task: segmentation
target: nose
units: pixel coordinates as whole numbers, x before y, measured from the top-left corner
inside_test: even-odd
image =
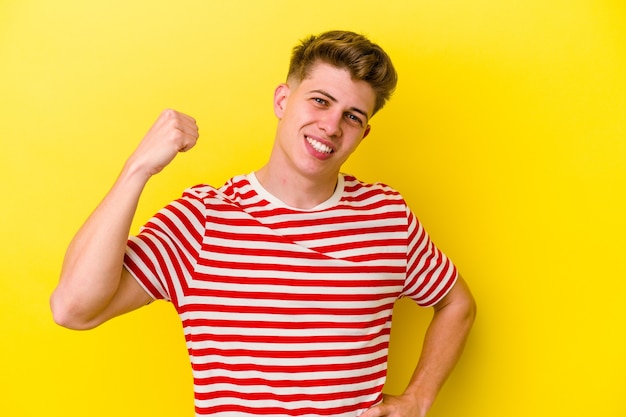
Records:
[[[320,118],[318,125],[323,132],[330,137],[339,136],[341,135],[341,123],[343,115],[341,112],[326,110]]]

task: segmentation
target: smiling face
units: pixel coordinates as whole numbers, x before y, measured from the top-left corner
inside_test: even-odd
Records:
[[[323,182],[335,181],[342,165],[370,131],[369,120],[373,114],[376,98],[372,87],[365,81],[353,80],[348,71],[323,63],[316,63],[307,77],[299,82],[291,80],[276,89],[274,100],[274,111],[279,120],[276,135],[276,140],[270,163],[281,172],[306,178],[310,180]]]

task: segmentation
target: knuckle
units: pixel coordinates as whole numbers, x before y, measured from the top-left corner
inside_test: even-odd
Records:
[[[169,108],[162,110],[162,116],[168,118],[174,117],[176,114],[176,113],[173,109]]]

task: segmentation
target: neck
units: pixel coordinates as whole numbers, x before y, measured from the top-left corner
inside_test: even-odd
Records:
[[[271,165],[267,164],[255,172],[257,179],[265,189],[275,197],[292,207],[302,209],[310,209],[328,200],[333,194],[335,190],[337,182],[337,176],[323,180],[287,175],[272,169]]]

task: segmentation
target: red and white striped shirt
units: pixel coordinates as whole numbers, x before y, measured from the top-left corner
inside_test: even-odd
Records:
[[[157,213],[128,244],[125,265],[153,298],[171,300],[181,318],[192,365],[197,416],[356,416],[381,400],[386,376],[388,347],[393,306],[398,297],[409,296],[422,306],[431,306],[441,299],[454,284],[457,274],[454,265],[434,245],[399,193],[384,184],[366,184],[349,175],[340,175],[334,196],[311,211],[290,208],[263,189],[254,174],[234,178],[218,189],[203,185],[186,190],[183,196]]]

